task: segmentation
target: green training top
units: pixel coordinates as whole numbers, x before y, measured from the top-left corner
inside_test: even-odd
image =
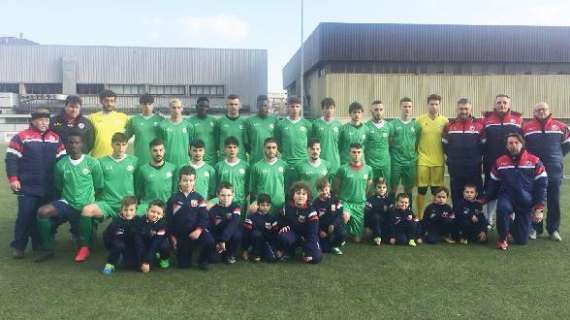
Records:
[[[393,129],[393,133],[390,150],[392,163],[404,165],[410,165],[416,162],[416,143],[421,131],[419,125],[412,119],[406,123],[402,122],[399,118],[391,121],[390,123]]]
[[[207,116],[202,119],[197,116],[193,116],[187,120],[193,127],[193,133],[192,140],[199,139],[203,141],[205,145],[205,150],[204,161],[213,166],[217,160],[217,153],[214,130],[215,130],[215,119],[211,116]]]
[[[213,167],[208,164],[204,162],[201,166],[196,166],[190,163],[185,164],[190,166],[195,169],[196,173],[196,180],[194,190],[198,193],[205,199],[207,199],[215,195],[215,171]],[[176,175],[176,179],[180,178],[179,177],[179,172],[183,166],[179,167]]]
[[[225,160],[218,162],[215,167],[216,177],[216,185],[215,189],[216,191],[221,182],[228,182],[232,184],[234,189],[234,201],[241,202],[245,199],[248,192],[249,174],[249,164],[245,160],[238,159],[238,162],[234,163],[230,163]]]
[[[193,128],[185,119],[178,123],[173,123],[170,119],[166,119],[159,124],[159,137],[163,140],[166,152],[165,156],[165,160],[177,166],[185,164],[189,162],[189,152],[190,137],[193,136]]]
[[[133,136],[135,137],[134,144],[134,155],[136,156],[140,163],[148,163],[151,157],[150,155],[149,146],[150,142],[158,136],[158,131],[160,123],[165,119],[162,116],[155,114],[145,118],[141,113],[130,118],[127,123],[125,129],[125,133],[129,139]]]
[[[141,202],[149,202],[156,199],[159,199],[166,202],[177,185],[177,179],[175,178],[176,166],[173,164],[166,162],[160,167],[155,167],[148,163],[139,167],[135,174],[135,190],[137,196]]]
[[[278,146],[281,153],[281,158],[289,165],[295,165],[301,162],[305,159],[307,159],[307,148],[308,140],[312,130],[312,125],[310,121],[302,118],[294,122],[288,118],[286,118],[277,122],[274,134],[276,139],[278,142]]]
[[[61,197],[73,208],[79,211],[85,206],[95,201],[95,190],[103,188],[103,175],[99,161],[88,155],[82,155],[80,159],[76,160],[72,160],[69,156],[66,156],[56,163],[54,175],[54,182],[56,189],[61,191]]]
[[[319,159],[318,164],[314,164],[307,160],[300,163],[296,165],[295,170],[295,177],[294,181],[304,181],[310,186],[313,199],[319,196],[318,195],[316,187],[316,183],[318,179],[324,176],[329,177],[332,173],[329,162],[323,159]]]
[[[221,158],[224,156],[224,143],[226,138],[233,136],[238,139],[239,143],[239,152],[238,157],[246,161],[244,140],[245,134],[245,121],[246,121],[243,117],[239,116],[236,118],[231,118],[225,115],[217,119],[215,126],[215,134],[218,153],[218,157]]]
[[[339,137],[339,143],[340,163],[345,164],[349,163],[351,158],[350,153],[350,145],[354,143],[358,143],[362,144],[366,138],[368,127],[364,123],[359,126],[355,126],[350,123],[346,123],[341,127]],[[362,152],[367,152],[364,148]]]
[[[339,199],[342,201],[356,203],[362,203],[366,201],[367,197],[366,193],[367,189],[368,181],[373,178],[371,166],[365,165],[359,168],[355,168],[349,164],[346,164],[341,166],[337,172],[336,178],[340,180],[340,186]]]
[[[273,205],[273,207],[277,209],[285,203],[285,183],[284,178],[287,165],[283,160],[277,159],[272,163],[268,163],[265,159],[256,163],[250,170],[250,181],[249,185],[250,191],[250,195],[253,202],[259,194],[265,193],[270,194]]]
[[[122,199],[126,196],[135,196],[134,183],[134,174],[136,170],[138,161],[136,157],[131,155],[126,155],[126,157],[121,160],[114,159],[112,156],[106,156],[100,159],[99,161],[104,177],[104,184],[102,193],[97,200],[105,201],[114,207],[120,206]]]
[[[267,116],[266,118],[262,118],[257,115],[248,118],[245,123],[246,128],[246,132],[245,136],[250,156],[249,161],[252,165],[259,161],[264,159],[264,152],[263,148],[265,139],[273,137],[275,125],[278,119],[272,116]],[[244,148],[241,145],[240,148]]]
[[[390,153],[389,146],[390,138],[393,134],[393,130],[391,125],[388,121],[383,121],[378,125],[371,120],[366,123],[368,130],[364,143],[365,155],[366,164],[374,168],[379,168],[390,164]]]
[[[321,158],[329,162],[332,173],[337,171],[340,165],[339,146],[339,137],[342,124],[339,120],[334,119],[328,122],[321,118],[313,121],[313,126],[312,137],[320,139],[321,149]]]

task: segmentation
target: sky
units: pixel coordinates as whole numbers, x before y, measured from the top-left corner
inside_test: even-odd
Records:
[[[63,0],[0,0],[0,36],[16,36],[23,32],[24,38],[43,44],[173,47],[251,48],[268,50],[268,91],[275,92],[282,90],[282,68],[299,48],[301,39],[301,0],[278,1],[274,0],[205,0],[199,1],[185,0],[117,0],[77,1]],[[304,0],[304,39],[322,22],[381,23],[520,25],[570,25],[570,1],[564,0],[493,0],[465,1],[459,0],[427,1],[319,0]]]

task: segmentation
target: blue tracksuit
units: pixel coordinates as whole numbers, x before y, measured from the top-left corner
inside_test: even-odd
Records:
[[[125,220],[121,217],[115,217],[105,230],[103,234],[103,240],[105,248],[110,252],[106,262],[115,266],[119,263],[121,256],[123,259],[123,263],[130,268],[137,268],[140,266],[140,262],[137,256],[137,252],[135,244],[136,224],[135,219],[129,220]]]
[[[160,259],[168,259],[170,256],[170,245],[167,234],[167,228],[166,219],[164,218],[154,222],[150,220],[145,216],[136,217],[136,225],[135,244],[138,258],[141,263],[147,263],[151,264],[156,258],[157,252],[160,256]]]
[[[341,216],[343,211],[342,203],[340,201],[333,193],[331,196],[325,199],[318,198],[313,201],[313,207],[317,212],[319,216],[319,231],[325,232],[327,235],[323,238],[319,236],[319,242],[323,252],[330,252],[332,248],[341,246],[341,245],[345,240],[347,235],[344,224],[341,220]],[[331,225],[333,229],[333,232],[328,232]]]
[[[547,198],[547,206],[548,212],[546,220],[547,226],[547,232],[552,233],[559,230],[560,222],[560,187],[563,176],[563,158],[570,150],[570,131],[565,123],[554,119],[550,116],[543,121],[536,119],[531,120],[525,123],[523,127],[527,150],[540,158],[545,166],[548,175]],[[542,233],[542,221],[537,227],[537,232]]]
[[[440,205],[440,204],[431,203],[424,211],[424,217],[421,223],[421,229],[427,243],[434,244],[441,242],[441,236],[457,239],[458,237],[458,232],[456,216],[452,208],[447,204]]]
[[[499,235],[499,240],[506,240],[509,233],[511,233],[516,243],[521,244],[526,244],[528,240],[528,235],[531,222],[531,215],[533,209],[544,207],[544,202],[546,197],[547,175],[545,168],[538,157],[523,149],[518,156],[504,155],[498,158],[490,174],[491,180],[488,186],[487,193],[488,200],[498,198],[497,211],[497,227]]]
[[[296,247],[302,246],[304,256],[309,256],[313,258],[312,263],[319,263],[322,259],[322,254],[318,239],[319,227],[319,218],[318,214],[311,206],[303,208],[299,208],[288,205],[278,213],[278,229],[279,231],[277,239],[279,249],[284,251],[293,256]]]
[[[263,214],[259,212],[255,212],[248,215],[243,223],[243,248],[249,252],[254,256],[261,257],[265,260],[271,262],[275,260],[274,249],[276,244],[277,226],[277,221],[275,217],[269,213]]]
[[[389,212],[388,235],[390,239],[395,239],[397,244],[407,244],[409,240],[415,240],[418,234],[417,230],[418,224],[415,215],[411,209],[402,210],[395,207],[390,208]]]
[[[170,198],[167,204],[167,210],[168,234],[176,237],[177,243],[176,253],[177,257],[178,267],[183,268],[190,268],[193,250],[200,247],[198,262],[200,264],[207,264],[215,245],[214,239],[208,228],[208,215],[205,202],[202,196],[194,191],[185,196],[182,192],[175,192]],[[188,237],[194,230],[202,230],[200,237],[194,240]]]
[[[210,230],[214,238],[216,243],[224,242],[226,246],[226,252],[222,253],[221,255],[217,253],[213,257],[215,261],[221,260],[222,256],[227,257],[233,256],[233,257],[237,256],[241,247],[242,235],[240,228],[240,214],[241,210],[239,204],[233,202],[230,206],[224,207],[218,204],[211,208],[209,212],[210,222]]]
[[[388,237],[388,226],[390,218],[389,215],[389,209],[392,205],[390,198],[388,194],[384,195],[386,196],[375,195],[367,199],[364,210],[364,223],[365,227],[371,229],[373,234],[373,238],[380,237],[384,239]]]
[[[482,232],[486,234],[489,223],[484,214],[482,208],[482,204],[478,201],[471,201],[463,199],[454,206],[455,215],[458,223],[460,238],[472,241],[478,241],[478,235]]]

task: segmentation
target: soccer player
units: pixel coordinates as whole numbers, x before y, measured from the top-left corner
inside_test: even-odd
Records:
[[[363,107],[360,103],[355,101],[349,105],[349,112],[351,120],[350,122],[343,125],[340,130],[339,139],[339,146],[340,162],[342,166],[351,162],[351,145],[355,143],[362,145],[366,138],[368,129],[362,121],[364,111]]]
[[[252,165],[264,158],[263,144],[266,138],[272,137],[277,119],[268,113],[271,106],[270,101],[266,95],[259,95],[257,98],[258,113],[255,115],[248,118],[245,123],[246,130],[245,134],[247,145],[241,148],[247,147],[249,154],[250,165]]]
[[[450,176],[451,197],[454,205],[460,203],[463,197],[463,187],[467,184],[471,184],[475,185],[477,190],[482,190],[482,164],[483,150],[485,142],[485,135],[482,122],[472,117],[472,106],[468,99],[462,98],[458,100],[456,110],[456,119],[452,120],[445,128],[442,138],[443,147],[447,158],[448,171]]]
[[[170,264],[169,259],[171,249],[167,234],[167,226],[165,216],[165,203],[160,200],[155,200],[150,202],[147,209],[146,215],[141,217],[136,217],[135,228],[135,246],[140,270],[144,273],[150,272],[151,266],[155,260],[158,260],[160,268],[165,269],[169,268]]]
[[[31,238],[33,250],[39,249],[39,238],[36,225],[36,217],[38,208],[52,200],[54,196],[53,192],[54,166],[57,159],[62,157],[65,153],[64,147],[58,135],[48,128],[50,123],[49,110],[45,109],[38,109],[31,113],[31,122],[29,128],[16,134],[11,140],[6,151],[6,171],[11,190],[17,195],[18,210],[14,230],[14,239],[11,244],[14,259],[22,259],[29,239]]]
[[[215,167],[215,188],[218,189],[222,182],[228,182],[233,186],[234,198],[234,202],[238,203],[242,209],[243,212],[247,205],[246,197],[249,192],[248,186],[249,174],[249,164],[245,161],[238,158],[239,150],[239,141],[234,137],[228,137],[224,142],[225,159],[217,163]]]
[[[205,145],[202,140],[193,140],[189,149],[191,160],[190,162],[178,168],[179,170],[186,165],[190,165],[196,172],[195,191],[200,194],[203,198],[207,200],[215,195],[215,182],[216,174],[214,168],[204,161]]]
[[[293,97],[289,97],[287,104],[288,117],[278,122],[276,126],[274,134],[281,152],[281,159],[287,163],[288,167],[287,171],[285,175],[287,188],[294,178],[295,171],[295,166],[307,159],[307,146],[312,126],[310,122],[302,117],[302,107],[300,99]]]
[[[268,194],[262,193],[257,197],[256,201],[257,205],[249,213],[243,223],[243,248],[242,259],[247,260],[250,255],[252,261],[257,262],[263,260],[268,262],[272,262],[276,260],[274,250],[277,232],[277,222],[274,216],[270,214],[272,205],[271,198]]]
[[[420,128],[411,116],[413,104],[412,99],[405,97],[400,100],[401,113],[399,118],[390,122],[393,128],[393,135],[390,144],[391,166],[391,176],[390,180],[392,193],[396,195],[398,187],[401,181],[404,187],[404,192],[408,194],[409,199],[411,199],[412,191],[416,181],[416,142],[420,134]]]
[[[262,193],[266,193],[271,194],[273,206],[273,212],[282,208],[285,203],[285,172],[287,168],[287,164],[282,160],[278,158],[277,159],[278,147],[277,141],[273,138],[267,138],[264,143],[264,147],[265,159],[259,161],[250,169],[250,181],[249,185],[250,193],[250,199],[256,199],[257,196]]]
[[[119,132],[123,132],[128,121],[128,116],[123,113],[115,111],[117,95],[113,91],[109,90],[104,90],[99,95],[100,102],[102,106],[102,111],[90,114],[88,118],[91,122],[94,128],[95,134],[95,138],[93,146],[91,150],[91,156],[97,159],[107,155],[112,154],[111,140],[114,133]]]
[[[166,161],[177,166],[182,166],[188,164],[189,160],[188,150],[190,142],[190,137],[193,136],[193,127],[182,117],[183,109],[182,102],[178,99],[172,99],[169,104],[171,113],[169,118],[161,122],[159,126],[158,135],[162,140],[166,149]]]
[[[141,215],[145,213],[150,202],[156,199],[163,201],[167,201],[175,187],[175,179],[176,167],[175,165],[165,161],[165,151],[164,144],[160,138],[155,138],[149,145],[151,155],[151,159],[149,163],[140,165],[135,174],[135,193],[139,200],[139,204],[137,213]]]
[[[376,100],[371,103],[370,110],[372,118],[366,123],[367,129],[367,133],[364,142],[365,158],[366,164],[372,168],[374,181],[381,177],[382,177],[388,186],[390,185],[391,165],[389,147],[390,138],[393,136],[393,129],[390,123],[384,120],[384,106],[381,100]]]
[[[208,97],[200,97],[197,99],[196,110],[196,115],[191,117],[187,120],[193,127],[194,134],[192,139],[199,139],[203,141],[205,146],[205,150],[204,159],[209,165],[214,166],[218,160],[214,130],[215,130],[215,119],[207,113],[210,107]]]
[[[546,221],[550,240],[558,241],[562,240],[559,232],[560,220],[560,187],[563,176],[563,171],[564,157],[570,150],[570,131],[564,122],[554,119],[546,102],[540,102],[533,107],[534,118],[523,125],[523,130],[528,151],[538,156],[544,164],[548,175],[547,198],[547,207],[548,211]],[[530,238],[536,237],[536,231],[540,234],[543,232],[543,224],[540,223],[531,230]]]
[[[192,263],[193,249],[200,248],[198,255],[198,266],[201,270],[208,271],[208,260],[214,249],[215,244],[214,239],[208,228],[208,215],[204,198],[194,191],[194,186],[196,174],[193,168],[189,166],[186,166],[181,169],[178,181],[178,192],[172,194],[167,204],[167,214],[168,232],[172,244],[176,251],[177,263],[177,268],[190,268]]]
[[[347,225],[347,230],[350,234],[354,242],[360,242],[362,237],[364,222],[364,209],[367,198],[367,192],[372,182],[372,169],[363,163],[362,145],[354,142],[350,147],[351,160],[349,164],[342,165],[337,172],[335,184],[335,190],[343,204],[344,211],[344,215],[343,219]]]
[[[56,190],[61,191],[61,199],[54,201],[39,208],[37,224],[42,246],[43,252],[37,257],[36,261],[41,262],[54,256],[54,246],[55,244],[54,233],[55,226],[53,224],[53,219],[66,220],[72,224],[78,225],[81,211],[84,206],[94,202],[95,198],[95,191],[103,188],[103,175],[99,162],[90,156],[82,153],[82,134],[77,132],[71,132],[68,137],[68,143],[66,147],[67,156],[56,163],[54,178],[54,186]],[[78,262],[84,261],[89,254],[88,250],[82,249],[89,245],[89,238],[80,236],[80,248],[77,252],[75,259]]]
[[[319,139],[321,143],[321,158],[329,162],[330,164],[331,174],[335,174],[340,165],[339,148],[339,135],[342,124],[339,120],[335,118],[336,104],[332,98],[328,97],[321,100],[321,109],[322,117],[313,121],[313,128],[312,137]]]
[[[128,137],[123,133],[118,132],[113,135],[112,140],[112,145],[113,151],[112,155],[103,157],[99,161],[102,170],[104,182],[102,192],[97,195],[96,202],[83,207],[80,219],[80,236],[86,239],[83,242],[88,245],[79,248],[83,255],[75,257],[77,262],[82,262],[88,257],[90,250],[91,238],[93,230],[93,217],[101,221],[105,218],[114,217],[120,212],[121,202],[125,196],[135,196],[134,183],[134,174],[137,167],[138,160],[135,156],[126,154],[126,150],[128,146]]]
[[[420,128],[420,134],[417,143],[417,191],[416,206],[419,219],[422,219],[425,201],[425,197],[428,187],[431,187],[432,195],[438,187],[444,186],[444,170],[445,172],[442,138],[444,128],[449,122],[447,118],[439,113],[442,97],[436,94],[431,94],[427,99],[428,109],[427,113],[418,117],[415,121]]]
[[[233,187],[230,183],[222,182],[218,188],[217,195],[220,202],[209,210],[210,224],[210,230],[216,242],[216,247],[214,261],[223,261],[229,264],[235,264],[237,256],[241,247],[242,235],[240,228],[240,219],[241,209],[238,203],[233,201]]]
[[[320,158],[321,150],[320,141],[315,138],[310,138],[308,145],[308,152],[309,156],[308,159],[295,166],[295,170],[294,181],[302,181],[308,184],[312,194],[315,198],[319,196],[316,187],[316,183],[319,178],[324,177],[330,178],[331,174],[330,164],[327,161]]]
[[[125,130],[125,133],[128,139],[134,136],[135,137],[134,144],[134,155],[136,156],[140,163],[148,163],[150,160],[150,154],[148,150],[149,143],[153,140],[158,137],[158,131],[160,123],[165,119],[161,115],[153,113],[154,103],[154,97],[149,94],[144,94],[139,98],[139,102],[142,108],[142,113],[132,116],[127,123]]]
[[[226,138],[233,136],[238,139],[240,145],[244,145],[245,137],[245,119],[239,115],[241,106],[240,97],[234,94],[230,94],[226,100],[226,115],[218,118],[215,124],[215,139],[219,157],[220,159],[224,152],[224,142]],[[245,161],[246,160],[245,148],[240,148],[239,158]]]
[[[81,113],[82,100],[79,96],[73,95],[68,95],[64,103],[64,108],[59,114],[52,117],[49,125],[51,130],[58,134],[63,144],[66,143],[68,134],[72,131],[77,131],[82,133],[82,138],[84,142],[83,153],[88,154],[93,147],[95,136],[94,128],[90,120]]]

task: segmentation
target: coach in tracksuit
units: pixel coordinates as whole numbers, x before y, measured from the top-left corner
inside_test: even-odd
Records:
[[[497,228],[499,235],[497,248],[503,250],[508,248],[507,238],[510,233],[515,243],[523,245],[527,243],[532,221],[538,222],[542,220],[547,183],[547,175],[546,170],[539,158],[526,150],[523,136],[516,133],[512,133],[507,136],[507,146],[508,152],[497,159],[490,173],[491,181],[489,182],[486,196],[489,200],[497,198]]]
[[[511,110],[511,98],[504,94],[498,94],[495,99],[494,111],[485,113],[483,121],[484,129],[486,140],[483,159],[483,163],[485,176],[485,190],[490,180],[490,172],[497,158],[508,152],[505,147],[505,137],[511,133],[517,133],[522,135],[522,126],[523,120],[521,114]],[[495,224],[496,209],[497,201],[490,201],[487,205],[487,217],[491,225]]]
[[[50,115],[48,109],[39,109],[33,113],[30,128],[20,132],[13,137],[7,149],[5,161],[7,174],[11,189],[17,195],[18,209],[14,232],[14,239],[11,244],[14,258],[22,258],[30,236],[32,241],[32,248],[38,248],[39,240],[36,228],[36,215],[39,207],[51,201],[53,196],[53,172],[56,160],[65,154],[65,149],[58,135],[49,129]]]
[[[559,233],[560,219],[560,188],[563,175],[563,158],[570,150],[570,131],[567,126],[563,122],[553,119],[548,104],[544,102],[540,102],[533,107],[534,118],[524,124],[523,129],[527,149],[531,152],[539,157],[544,164],[548,175],[547,198],[547,216],[546,220],[547,228],[551,240],[560,241],[562,240]],[[542,233],[543,227],[542,222],[536,225],[535,228],[538,233]],[[533,232],[531,229],[531,236]]]
[[[483,194],[482,189],[483,183],[481,175],[481,170],[484,145],[486,141],[484,127],[482,122],[472,117],[472,106],[470,100],[463,98],[457,101],[456,115],[456,119],[450,121],[445,128],[442,138],[442,143],[447,159],[448,171],[450,175],[450,185],[453,204],[459,204],[463,198],[463,187],[467,184],[472,184],[476,186],[478,194]]]
[[[73,95],[69,95],[66,99],[64,108],[60,113],[52,117],[50,121],[50,129],[59,135],[64,145],[66,144],[69,133],[73,131],[76,132],[80,132],[82,136],[83,146],[83,153],[88,154],[91,150],[93,146],[95,137],[95,132],[91,121],[81,113],[82,100],[79,96]]]

